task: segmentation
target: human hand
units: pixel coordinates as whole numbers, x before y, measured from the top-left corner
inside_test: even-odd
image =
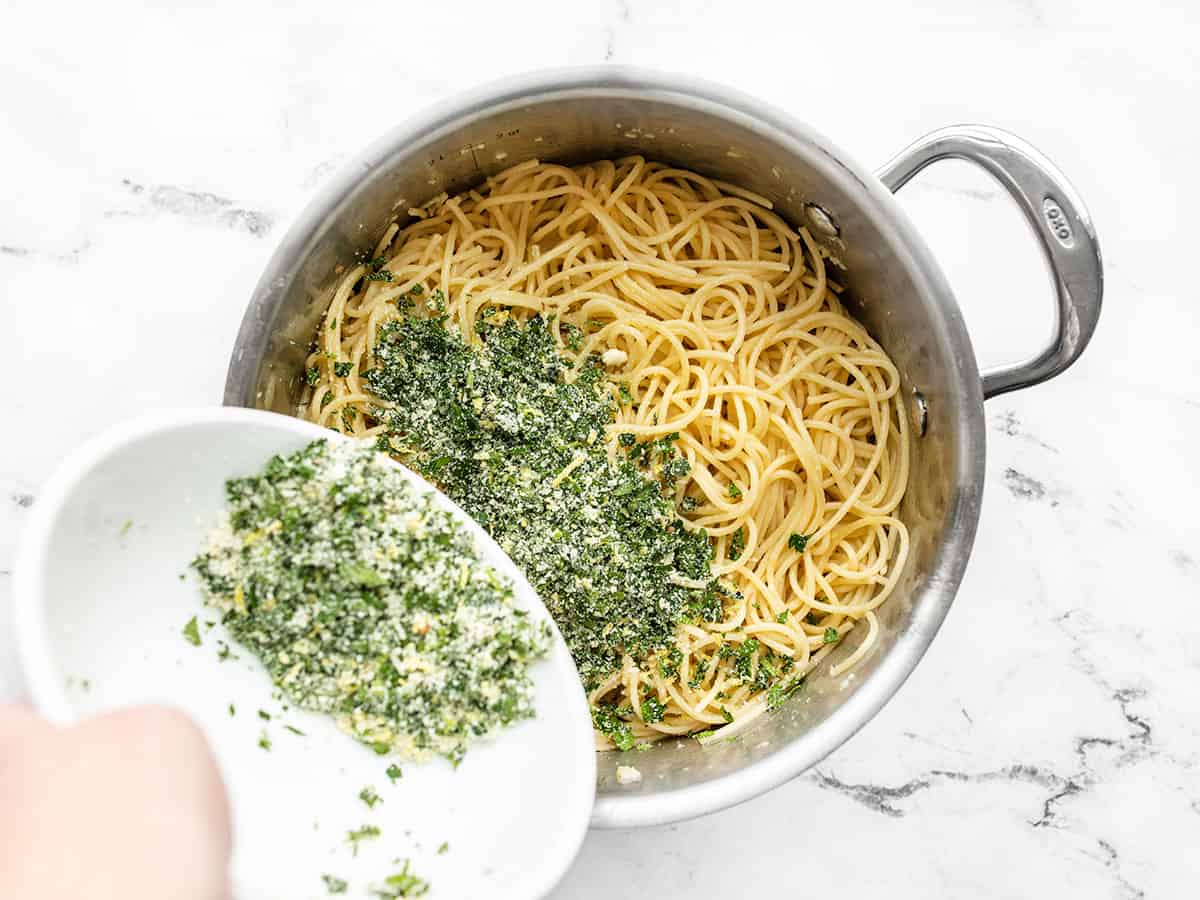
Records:
[[[23,706],[0,706],[0,897],[27,900],[164,900],[228,900],[228,864],[231,846],[229,812],[225,791],[214,759],[200,730],[185,714],[165,707],[141,707],[105,714],[70,727],[54,727]]]

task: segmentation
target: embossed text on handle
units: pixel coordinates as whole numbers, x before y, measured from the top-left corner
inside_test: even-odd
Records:
[[[1052,197],[1044,197],[1042,206],[1044,219],[1050,231],[1064,248],[1070,248],[1074,246],[1074,234],[1065,214],[1058,203]]]

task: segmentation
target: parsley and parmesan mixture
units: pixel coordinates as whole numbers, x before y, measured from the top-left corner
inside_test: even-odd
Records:
[[[900,370],[852,314],[819,240],[788,223],[764,197],[671,165],[633,155],[572,165],[526,158],[454,196],[443,193],[392,217],[378,238],[329,274],[322,317],[301,369],[277,373],[274,396],[296,401],[295,414],[341,433],[376,440],[381,449],[424,472],[483,524],[526,572],[565,634],[588,690],[600,749],[624,749],[687,733],[705,742],[734,721],[729,738],[787,698],[826,659],[835,678],[879,648],[878,608],[899,587],[909,553],[909,532],[899,513],[911,467],[909,421]],[[845,646],[845,634],[860,625],[862,639]]]
[[[690,469],[675,447],[676,434],[643,443],[627,433],[611,451],[604,437],[621,397],[607,381],[601,359],[593,355],[574,366],[557,348],[555,323],[534,317],[522,324],[496,308],[484,311],[470,343],[440,315],[394,319],[381,329],[365,383],[380,402],[371,415],[385,427],[378,446],[434,481],[487,530],[523,571],[557,622],[588,688],[620,666],[624,654],[639,660],[672,646],[678,622],[719,617],[723,587],[710,576],[710,541],[702,530],[690,530],[676,512],[673,487]],[[594,710],[597,727],[609,734],[613,710]],[[572,338],[571,326],[563,326],[568,343]]]
[[[232,635],[263,662],[276,685],[299,707],[333,715],[342,728],[381,754],[393,752],[418,760],[437,753],[457,762],[471,740],[534,714],[529,666],[548,652],[551,631],[514,606],[513,586],[480,560],[471,536],[426,494],[415,489],[389,460],[363,445],[319,440],[292,454],[273,458],[260,475],[231,479],[226,486],[228,511],[192,565],[199,575],[206,602],[220,610]]]

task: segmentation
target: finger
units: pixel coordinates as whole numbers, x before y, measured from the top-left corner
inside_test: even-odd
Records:
[[[12,748],[24,743],[35,736],[52,731],[53,727],[34,712],[29,706],[22,704],[0,704],[0,759],[3,759]]]

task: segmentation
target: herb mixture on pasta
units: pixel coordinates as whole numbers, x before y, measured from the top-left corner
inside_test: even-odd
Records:
[[[843,306],[816,243],[773,213],[764,198],[691,172],[633,157],[572,167],[528,161],[463,194],[431,200],[406,227],[391,226],[372,254],[341,274],[305,369],[308,392],[301,414],[313,421],[365,438],[438,484],[490,532],[524,571],[561,627],[586,684],[600,747],[626,749],[667,735],[722,733],[781,703],[850,630],[865,624],[866,637],[835,669],[843,672],[870,650],[878,626],[874,610],[887,599],[903,567],[909,537],[895,513],[907,485],[909,446],[896,366]]]

